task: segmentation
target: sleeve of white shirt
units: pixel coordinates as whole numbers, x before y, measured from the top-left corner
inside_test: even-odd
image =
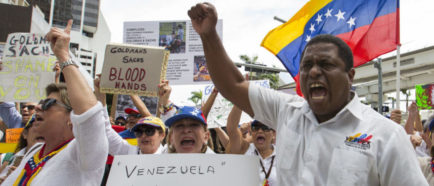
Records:
[[[274,129],[278,128],[277,127],[277,122],[279,113],[282,109],[284,105],[290,102],[302,102],[304,99],[296,95],[284,94],[271,89],[264,88],[250,83],[248,92],[249,94],[249,98],[250,104],[254,113],[254,118],[269,126]]]
[[[130,151],[134,151],[137,150],[137,147],[131,145],[118,134],[111,126],[110,121],[106,107],[104,109],[105,127],[109,148],[109,154],[112,155],[125,155],[130,154]]]
[[[378,171],[380,175],[380,181],[382,186],[409,186],[407,185],[429,186],[422,172],[412,146],[403,128],[397,127],[395,131],[391,131],[391,137],[385,145],[383,151],[383,153],[379,153]]]
[[[77,149],[78,161],[80,168],[84,171],[92,171],[97,169],[104,168],[106,162],[106,158],[108,153],[108,146],[106,134],[104,125],[105,123],[104,113],[102,105],[99,101],[98,103],[88,110],[80,115],[76,115],[72,110],[71,116],[71,120],[73,124],[73,131],[77,145]]]

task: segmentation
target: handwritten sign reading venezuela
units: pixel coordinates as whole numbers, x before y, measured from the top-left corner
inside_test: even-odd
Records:
[[[13,33],[8,35],[7,41],[4,49],[2,70],[0,72],[0,101],[27,102],[36,102],[44,98],[45,98],[45,87],[49,84],[54,82],[54,73],[52,70],[55,64],[56,58],[52,53],[49,44],[44,35],[29,33]]]
[[[167,67],[167,63],[170,52],[161,47],[152,47],[135,45],[115,44],[109,44],[106,48],[105,58],[101,78],[101,91],[106,93],[123,94],[135,94],[147,96],[157,96],[158,86],[159,82],[164,79]]]
[[[107,186],[127,185],[132,186],[138,185],[167,186],[179,185],[200,186],[206,185],[209,186],[235,185],[240,186],[256,186],[260,184],[259,173],[259,162],[257,156],[210,154],[162,154],[158,155],[133,155],[115,156],[109,176]]]

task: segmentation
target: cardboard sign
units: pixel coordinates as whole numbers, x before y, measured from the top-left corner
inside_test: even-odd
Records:
[[[105,93],[122,94],[133,94],[157,97],[158,85],[165,76],[169,53],[170,52],[161,47],[150,47],[133,45],[115,44],[109,44],[106,48],[104,64],[103,66],[101,80],[101,91]]]
[[[426,85],[417,85],[415,86],[416,94],[416,103],[419,109],[430,109],[434,108],[434,92],[433,90],[434,84],[428,84]]]
[[[163,154],[159,155],[133,155],[115,156],[108,179],[107,186],[113,186],[124,185],[133,186],[137,185],[162,186],[185,185],[192,186],[219,186],[226,185],[249,186],[257,186],[260,184],[259,173],[259,162],[257,156],[232,155],[212,154]]]
[[[14,128],[10,129],[6,129],[6,143],[18,143],[19,141],[20,136],[23,130],[23,128]]]
[[[153,46],[160,46],[165,48],[170,51],[170,56],[167,69],[166,79],[169,80],[171,85],[192,84],[208,84],[211,80],[206,63],[201,39],[198,33],[194,29],[191,21],[187,20],[175,20],[171,21],[144,21],[124,22],[124,33],[123,42],[131,44]],[[222,40],[223,34],[223,25],[222,20],[218,20],[216,26],[217,33]]]
[[[23,102],[36,102],[45,98],[45,87],[49,84],[54,82],[54,73],[52,70],[55,65],[56,57],[52,54],[49,43],[45,38],[45,36],[40,34],[24,33],[14,33],[8,35],[7,41],[3,53],[3,68],[0,72],[0,79],[2,80],[0,84],[0,101]]]
[[[215,128],[221,126],[223,127],[226,126],[228,117],[230,112],[231,111],[233,106],[232,102],[229,101],[219,94],[216,98],[216,99],[209,113],[207,118],[208,128]],[[270,88],[269,81],[270,80],[252,80],[254,81],[250,81],[250,83],[266,88]],[[203,100],[207,100],[209,96],[212,92],[214,85],[208,85],[203,89],[205,99]],[[243,112],[242,113],[240,120],[240,124],[243,123],[248,122],[253,120],[247,113]]]

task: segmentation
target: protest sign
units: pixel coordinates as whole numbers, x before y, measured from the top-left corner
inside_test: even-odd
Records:
[[[125,116],[128,115],[124,112],[126,108],[133,108],[135,107],[129,95],[119,95],[117,96],[117,100],[116,109],[115,118],[119,116]],[[146,106],[151,114],[156,115],[158,100],[158,98],[156,97],[152,97],[140,96],[140,98]]]
[[[55,65],[56,57],[52,54],[49,43],[45,38],[45,36],[40,34],[26,33],[13,33],[8,35],[7,41],[3,51],[2,67],[2,71],[0,71],[0,78],[2,83],[0,83],[0,101],[23,102],[36,102],[45,98],[45,87],[49,84],[54,82],[54,73],[52,70]]]
[[[6,129],[6,143],[18,143],[20,136],[23,130],[23,128],[13,128],[11,129]]]
[[[434,92],[433,90],[434,84],[428,84],[426,85],[417,85],[415,86],[416,92],[416,103],[419,109],[430,109],[434,108]]]
[[[122,94],[133,94],[151,96],[157,96],[158,89],[158,85],[165,76],[167,66],[167,62],[169,55],[168,51],[161,47],[154,47],[120,44],[108,44],[106,48],[104,64],[103,66],[101,80],[101,91],[105,93]]]
[[[127,185],[132,186],[136,185],[165,186],[181,185],[198,186],[219,186],[226,185],[249,186],[257,186],[260,184],[259,173],[259,162],[257,156],[232,155],[210,154],[162,154],[158,155],[131,155],[115,156],[108,179],[107,186]]]
[[[215,128],[220,126],[222,127],[226,126],[228,116],[231,110],[232,110],[233,104],[229,101],[219,94],[216,99],[209,113],[207,118],[208,128]],[[254,80],[249,82],[256,84],[254,85],[261,86],[266,88],[270,88],[269,81],[270,80]],[[203,91],[205,100],[207,100],[212,91],[214,87],[212,84],[205,87],[204,87]],[[244,112],[243,112],[240,119],[240,123],[243,123],[248,122],[253,120],[249,115]]]
[[[124,22],[124,43],[141,45],[158,46],[164,47],[171,52],[167,68],[166,79],[169,80],[172,85],[191,84],[203,84],[210,83],[211,79],[206,64],[202,43],[200,37],[194,29],[192,25],[191,21],[184,20],[182,21],[151,21],[129,22]],[[216,27],[217,32],[222,40],[222,20],[218,20]]]

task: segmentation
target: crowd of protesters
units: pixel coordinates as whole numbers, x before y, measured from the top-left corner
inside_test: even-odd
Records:
[[[69,53],[69,33],[73,22],[69,21],[65,29],[52,28],[46,36],[58,61],[55,69],[57,78],[62,72],[64,81],[46,86],[46,98],[38,103],[20,103],[20,113],[14,103],[4,102],[0,104],[0,116],[7,128],[24,128],[15,153],[3,153],[0,170],[0,181],[6,185],[104,185],[110,170],[110,157],[117,155],[163,154],[168,153],[241,154],[258,157],[261,185],[434,185],[434,140],[431,133],[434,129],[434,116],[422,121],[415,103],[411,104],[405,126],[401,128],[401,112],[393,110],[390,120],[360,102],[358,96],[351,88],[355,73],[351,49],[342,40],[330,35],[320,35],[312,39],[303,50],[300,63],[300,87],[305,98],[281,93],[249,84],[228,56],[216,31],[217,13],[213,5],[204,2],[192,7],[188,12],[195,30],[201,37],[209,72],[216,87],[205,104],[200,107],[176,105],[169,100],[171,89],[168,80],[163,80],[158,86],[159,103],[156,115],[152,115],[137,95],[130,95],[135,107],[125,109],[126,117],[120,116],[113,120],[107,109],[106,95],[100,92],[99,77],[94,80],[94,92],[74,64],[75,60]],[[206,119],[218,92],[234,104],[225,128],[210,129]],[[240,124],[242,110],[256,119],[248,123]],[[137,144],[132,146],[131,139]]]

